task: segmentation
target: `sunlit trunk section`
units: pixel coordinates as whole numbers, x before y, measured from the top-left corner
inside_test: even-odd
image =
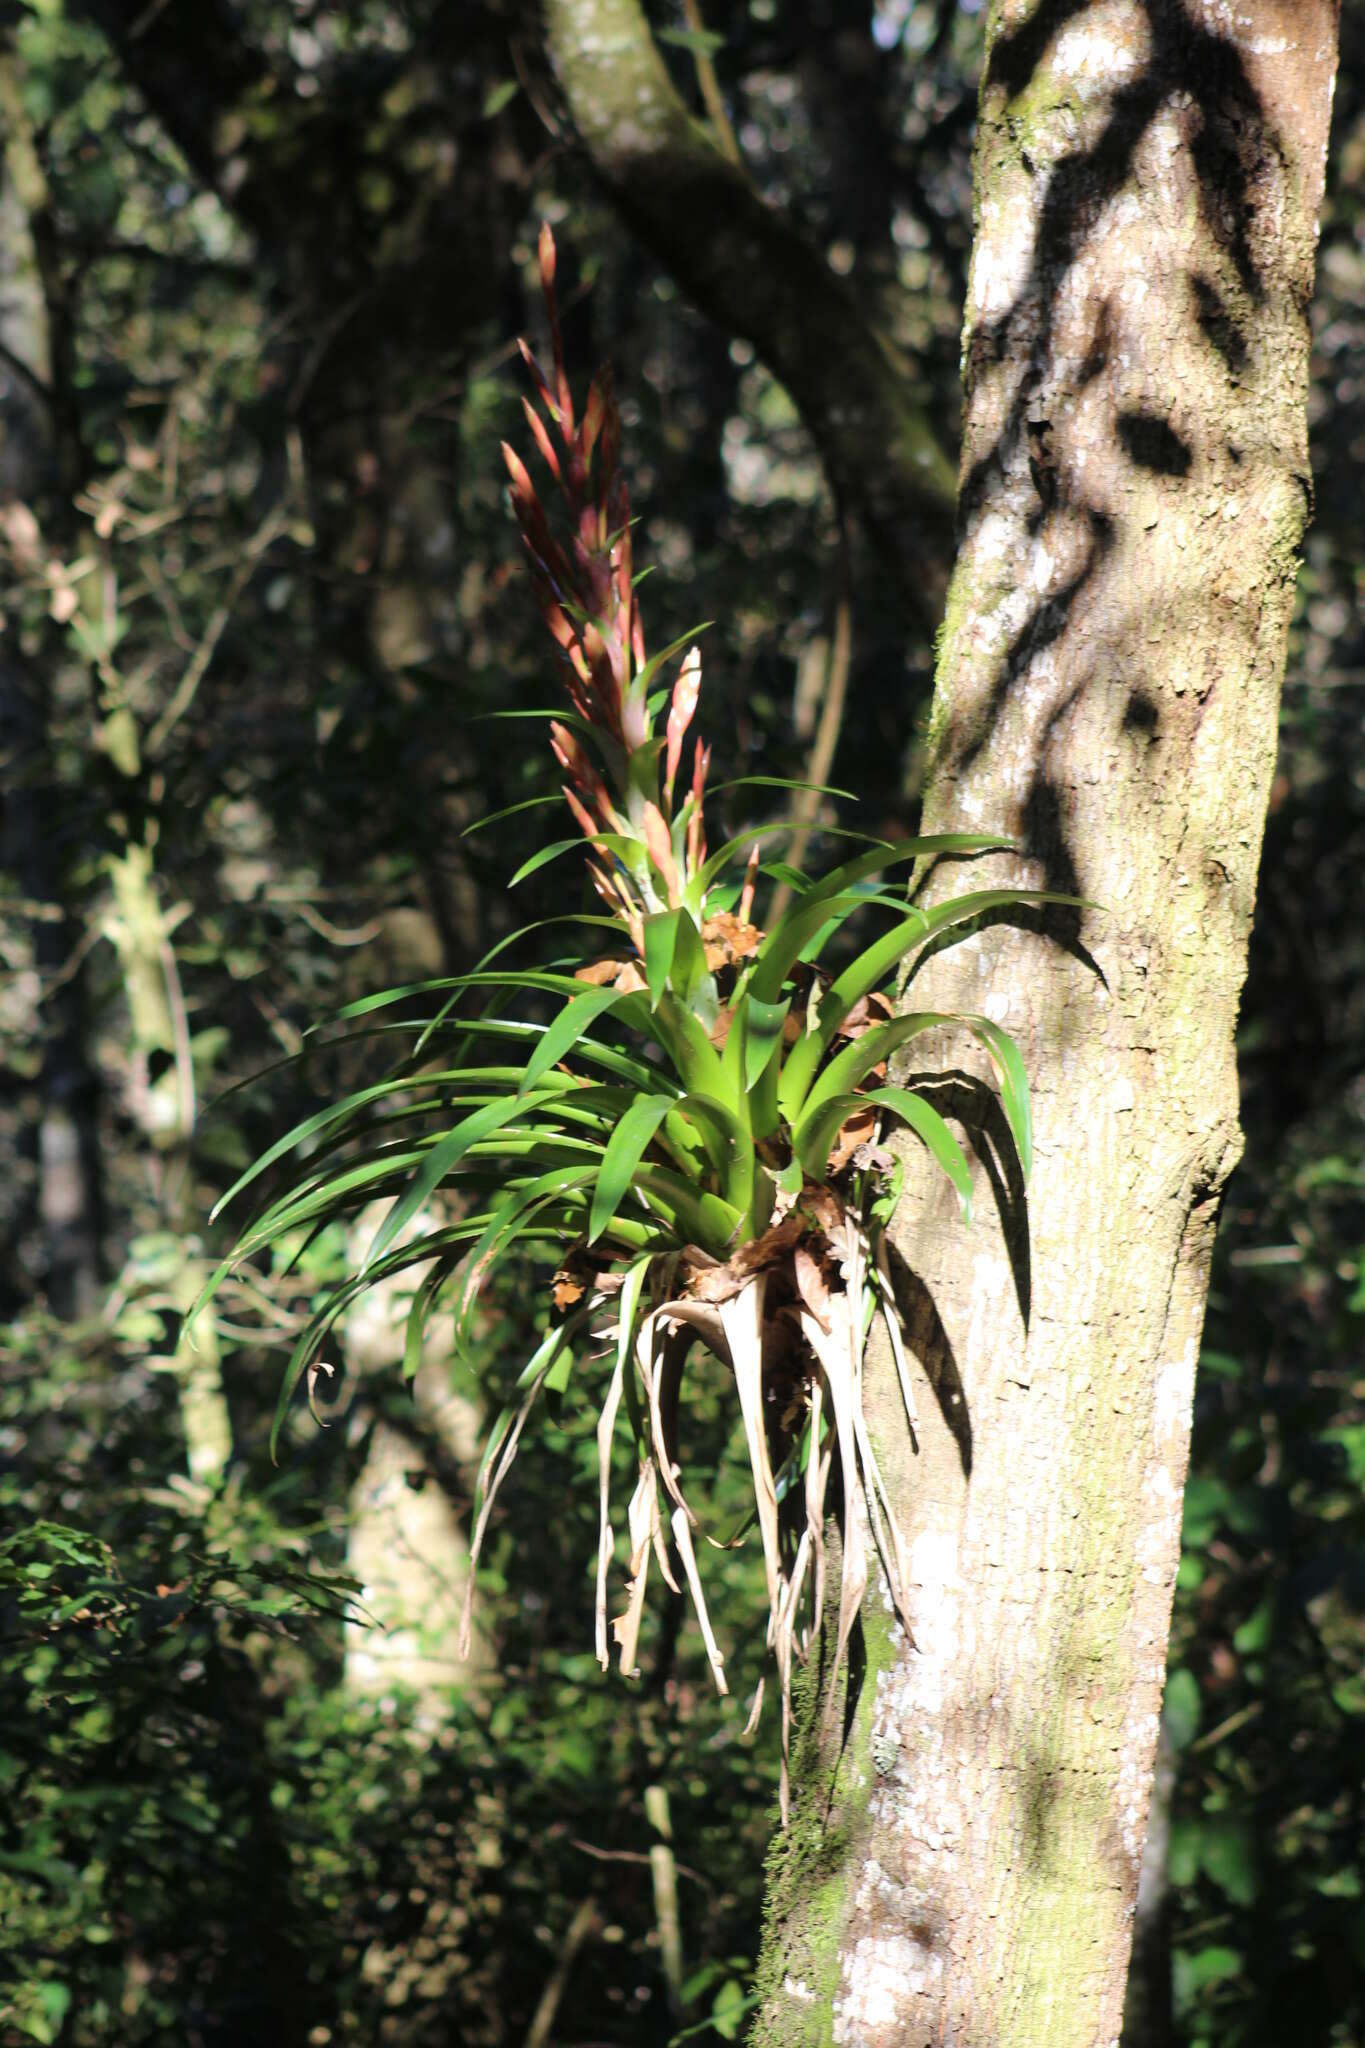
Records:
[[[873,1375],[868,1413],[907,1537],[913,1650],[893,1623],[870,1642],[853,1745],[836,1780],[827,1743],[812,1754],[771,1898],[760,2040],[1000,2048],[1081,2048],[1117,2042],[1162,1691],[1195,1373],[1219,1197],[1240,1149],[1234,1045],[1299,545],[1310,503],[1305,413],[1309,301],[1335,56],[1335,10],[1328,0],[996,1],[990,19],[977,154],[977,231],[964,338],[967,414],[960,497],[961,542],[940,647],[924,826],[1013,833],[1021,853],[977,865],[992,879],[1074,892],[1085,906],[999,926],[930,961],[913,985],[914,1005],[987,1014],[1019,1043],[1034,1089],[1037,1165],[1027,1197],[968,1048],[954,1047],[941,1105],[970,1135],[979,1159],[978,1224],[963,1237],[941,1185],[912,1158],[896,1235],[920,1294],[913,1344],[926,1380],[917,1453],[903,1451],[894,1374]],[[962,883],[943,862],[921,878],[921,901]]]

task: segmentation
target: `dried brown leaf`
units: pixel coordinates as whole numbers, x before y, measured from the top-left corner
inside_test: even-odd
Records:
[[[798,1292],[806,1307],[827,1334],[832,1328],[832,1306],[829,1291],[818,1259],[802,1244],[797,1244],[793,1254],[793,1268]]]
[[[647,983],[636,962],[630,959],[607,958],[589,964],[575,971],[574,978],[594,986],[614,986],[624,994],[638,992],[647,989]]]
[[[732,912],[720,912],[704,920],[701,930],[707,968],[712,973],[725,966],[735,965],[756,953],[765,935],[754,925],[742,922]]]
[[[831,1177],[843,1172],[869,1143],[875,1133],[876,1123],[876,1110],[870,1106],[865,1110],[857,1111],[839,1128],[829,1154],[826,1170]]]

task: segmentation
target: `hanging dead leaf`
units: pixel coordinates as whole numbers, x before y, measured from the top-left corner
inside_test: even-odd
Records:
[[[793,1267],[798,1291],[806,1307],[827,1334],[832,1327],[832,1312],[829,1290],[818,1259],[802,1244],[797,1244],[793,1256]]]
[[[594,986],[613,986],[623,993],[638,992],[647,989],[647,983],[636,962],[628,959],[607,958],[594,962],[575,970],[575,979]]]

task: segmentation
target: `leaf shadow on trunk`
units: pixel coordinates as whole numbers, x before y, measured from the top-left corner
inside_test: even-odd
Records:
[[[984,1170],[999,1219],[1021,1318],[1027,1332],[1031,1310],[1031,1254],[1027,1197],[1022,1168],[1003,1109],[996,1095],[982,1078],[962,1070],[910,1076],[906,1083],[931,1102],[941,1115],[962,1125]],[[915,1336],[920,1324],[907,1322],[907,1333]],[[947,1347],[946,1333],[937,1340]],[[893,1286],[898,1284],[893,1262]]]
[[[1224,290],[1206,275],[1191,275],[1191,318],[1226,361],[1235,357],[1239,296],[1255,308],[1267,294],[1254,247],[1258,182],[1285,154],[1236,46],[1194,17],[1184,0],[1142,0],[1149,48],[1139,70],[1110,94],[1101,132],[1038,175],[1047,177],[1026,274],[1010,304],[970,333],[967,345],[967,388],[1018,363],[1001,424],[990,444],[966,469],[959,498],[959,538],[1003,499],[1022,517],[1026,498],[1035,498],[1026,525],[1035,537],[1053,510],[1089,521],[1090,545],[1064,586],[1041,598],[1011,638],[978,708],[949,724],[938,764],[953,780],[969,772],[1044,653],[1057,645],[1119,539],[1115,518],[1088,498],[1056,463],[1055,408],[1104,373],[1115,345],[1111,309],[1100,307],[1090,354],[1059,381],[1054,347],[1059,310],[1073,269],[1131,176],[1148,131],[1194,76],[1202,80],[1198,107],[1182,115],[1198,212],[1229,267]],[[1030,90],[1063,29],[1087,9],[1087,0],[1043,0],[1027,20],[998,36],[988,63],[982,97],[1003,91],[1011,103]],[[1155,411],[1117,408],[1111,425],[1121,459],[1178,486],[1197,472],[1200,450]],[[1040,848],[1051,888],[1071,888],[1061,815]],[[1024,818],[1045,789],[1045,740],[1097,675],[1066,696],[1047,722]]]
[[[980,508],[993,478],[1001,476],[1029,417],[1029,405],[1050,366],[1055,310],[1062,283],[1105,206],[1128,180],[1140,142],[1163,106],[1196,75],[1208,86],[1192,145],[1197,200],[1207,225],[1230,259],[1244,290],[1257,302],[1265,295],[1251,246],[1253,162],[1262,149],[1282,154],[1235,44],[1194,20],[1182,0],[1143,0],[1150,40],[1148,56],[1138,75],[1112,93],[1108,120],[1094,143],[1061,159],[1050,174],[1026,281],[1005,312],[972,335],[972,371],[1005,361],[1025,332],[1033,330],[1026,368],[995,444],[967,471],[958,508],[964,522]],[[1087,0],[1044,0],[1026,22],[996,38],[982,90],[1003,89],[1012,100],[1025,91],[1065,24],[1083,10]]]
[[[950,1339],[927,1285],[908,1263],[900,1249],[888,1237],[886,1249],[892,1288],[908,1348],[919,1362],[935,1398],[945,1424],[956,1445],[964,1477],[970,1477],[973,1458],[973,1433],[963,1380]]]

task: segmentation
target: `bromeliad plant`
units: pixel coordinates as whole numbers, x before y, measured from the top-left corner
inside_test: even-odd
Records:
[[[532,436],[567,510],[567,532],[557,533],[519,456],[505,446],[512,498],[540,607],[558,652],[568,704],[549,731],[580,838],[546,848],[521,873],[582,845],[614,950],[576,973],[481,970],[425,987],[447,998],[395,1072],[304,1121],[258,1160],[238,1188],[288,1154],[300,1161],[295,1177],[242,1234],[236,1260],[393,1196],[361,1269],[312,1320],[291,1358],[275,1426],[303,1376],[311,1385],[327,1332],[359,1290],[422,1263],[408,1321],[407,1361],[414,1370],[429,1317],[447,1305],[462,1337],[489,1272],[527,1241],[558,1248],[551,1324],[492,1431],[477,1484],[474,1560],[538,1394],[564,1391],[595,1343],[607,1345],[599,1404],[600,1522],[596,1611],[597,1656],[633,1672],[651,1555],[670,1588],[686,1580],[719,1690],[726,1691],[725,1665],[709,1619],[694,1536],[709,1533],[687,1487],[678,1426],[694,1346],[705,1346],[732,1375],[752,1477],[787,1753],[792,1665],[820,1635],[826,1602],[825,1522],[837,1502],[843,1519],[833,1669],[841,1663],[867,1582],[869,1533],[907,1632],[905,1547],[863,1416],[864,1351],[875,1319],[885,1324],[910,1423],[915,1406],[884,1236],[899,1183],[894,1133],[910,1131],[947,1175],[970,1221],[972,1177],[957,1138],[924,1094],[888,1078],[889,1062],[925,1032],[951,1025],[973,1035],[989,1056],[1025,1177],[1032,1151],[1026,1078],[1013,1042],[986,1017],[894,1012],[889,983],[908,956],[966,933],[984,913],[1037,896],[997,887],[918,909],[883,878],[926,857],[999,850],[1006,840],[958,834],[870,844],[818,881],[757,865],[763,825],[708,853],[702,812],[711,750],[698,742],[684,782],[683,749],[699,698],[700,654],[682,641],[647,659],[636,592],[617,408],[604,376],[577,415],[565,371],[554,295],[555,245],[545,228],[539,252],[554,361],[548,377],[522,344],[540,402],[525,409]],[[637,1450],[624,1607],[607,1626],[615,1542],[609,1484],[613,1439],[623,1405]],[[886,924],[833,975],[819,962],[854,915]],[[776,875],[797,890],[790,908],[767,930],[753,920],[758,880]],[[558,1004],[548,1026],[497,1012],[508,996]],[[407,988],[352,1006],[352,1018],[417,992]]]

